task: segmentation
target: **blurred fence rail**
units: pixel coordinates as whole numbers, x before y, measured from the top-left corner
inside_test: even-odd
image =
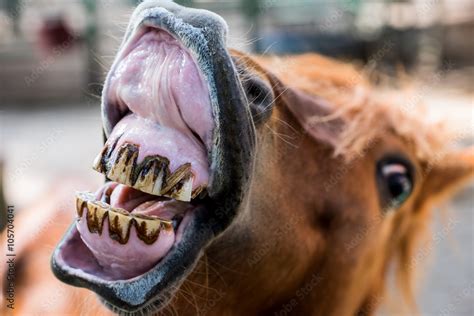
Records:
[[[395,67],[400,63],[407,68],[424,67],[431,71],[440,65],[442,60],[450,59],[457,66],[474,65],[474,41],[468,40],[474,33],[474,1],[470,0],[336,0],[242,0],[238,1],[180,0],[182,4],[211,10],[223,16],[229,24],[229,45],[238,49],[260,53],[279,54],[315,51],[329,55],[366,62],[388,42],[393,43],[393,47],[379,63]],[[47,103],[71,101],[81,101],[86,94],[100,94],[100,84],[118,46],[130,13],[137,1],[129,0],[33,0],[0,0],[0,101],[0,107],[15,103]],[[48,53],[44,52],[44,39],[40,33],[49,27],[60,37],[63,32],[63,43]],[[73,40],[67,41],[67,32],[73,35]]]

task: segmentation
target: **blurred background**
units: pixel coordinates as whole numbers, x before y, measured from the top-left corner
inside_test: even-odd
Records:
[[[102,178],[89,167],[102,144],[99,102],[101,83],[119,45],[129,16],[137,2],[129,0],[0,0],[0,162],[0,170],[3,162],[3,188],[0,184],[0,207],[12,203],[17,211],[33,205],[36,200],[53,186],[68,179],[79,179],[84,187],[79,189],[92,189]],[[467,133],[463,143],[473,144],[474,133],[474,0],[282,0],[200,1],[184,0],[177,2],[190,6],[209,9],[223,16],[230,26],[229,46],[248,52],[264,54],[291,54],[312,51],[356,63],[377,80],[397,87],[400,74],[409,75],[419,88],[416,98],[424,101],[430,111]],[[473,245],[474,191],[472,187],[459,195],[447,216],[438,216],[433,226],[433,236],[443,236],[427,249],[431,262],[425,270],[418,296],[422,315],[469,315],[474,315],[474,249]],[[446,233],[446,217],[456,223],[455,228]]]

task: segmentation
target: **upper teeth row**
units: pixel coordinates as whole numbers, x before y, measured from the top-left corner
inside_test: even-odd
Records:
[[[109,230],[109,236],[115,240],[122,244],[126,244],[129,240],[131,227],[134,225],[136,229],[138,238],[147,244],[153,244],[158,238],[161,230],[171,231],[173,228],[172,221],[160,219],[156,217],[137,214],[132,214],[122,209],[114,208],[107,204],[96,200],[94,194],[87,192],[78,192],[76,195],[76,208],[80,220],[86,209],[86,219],[89,232],[101,235],[106,218],[108,218]]]
[[[203,193],[205,187],[201,186],[192,191],[194,177],[191,171],[191,164],[187,163],[182,165],[172,174],[169,169],[169,159],[156,155],[145,158],[141,164],[137,163],[139,148],[136,144],[124,143],[118,150],[115,159],[111,159],[115,144],[111,148],[106,144],[104,148],[94,162],[93,169],[106,175],[109,179],[150,194],[169,197],[184,201],[189,201],[194,198]]]

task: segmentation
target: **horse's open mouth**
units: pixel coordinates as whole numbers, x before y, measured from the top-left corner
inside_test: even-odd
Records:
[[[129,311],[136,311],[152,303],[158,306],[167,300],[171,292],[190,271],[207,244],[231,222],[241,201],[243,184],[250,161],[243,158],[251,150],[247,135],[252,137],[253,130],[249,120],[248,110],[243,105],[242,92],[230,58],[223,44],[223,21],[212,15],[213,33],[197,32],[195,25],[185,24],[179,16],[189,15],[181,7],[169,2],[163,2],[168,8],[150,8],[143,4],[136,12],[127,37],[106,81],[103,98],[103,116],[107,142],[94,163],[94,169],[104,174],[110,181],[94,193],[77,193],[77,219],[53,254],[52,265],[56,276],[67,283],[92,289],[113,307]],[[236,127],[243,128],[240,142],[233,147],[246,146],[243,150],[229,150]],[[215,41],[215,48],[224,48],[212,58],[210,54],[205,51]],[[231,110],[234,116],[226,122],[221,115]],[[216,83],[219,79],[224,87],[217,90]],[[209,15],[202,22],[209,24]],[[223,67],[228,68],[227,72],[218,70]],[[225,101],[229,108],[222,107]]]
[[[78,219],[76,226],[82,240],[96,259],[98,267],[82,267],[99,277],[109,280],[121,280],[134,277],[147,271],[166,255],[174,244],[181,239],[186,221],[181,225],[182,219],[191,217],[194,207],[203,204],[209,176],[208,152],[212,143],[212,119],[209,93],[205,82],[189,52],[166,31],[145,27],[137,36],[118,63],[111,78],[107,95],[109,107],[114,109],[113,113],[124,113],[123,117],[110,117],[111,113],[105,112],[108,121],[119,118],[113,128],[103,149],[94,163],[94,169],[102,173],[114,182],[107,183],[94,195],[78,193],[77,200]]]

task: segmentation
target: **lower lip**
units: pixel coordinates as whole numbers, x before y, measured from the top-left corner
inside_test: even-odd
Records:
[[[105,219],[102,234],[91,233],[86,222],[86,213],[85,211],[83,217],[78,220],[76,224],[77,229],[83,242],[92,253],[100,266],[113,278],[128,279],[145,272],[152,267],[169,252],[175,241],[175,235],[173,231],[161,231],[157,240],[153,244],[148,245],[138,238],[136,229],[134,225],[130,228],[128,240],[126,244],[121,244],[109,236],[109,220]]]
[[[94,257],[100,267],[111,280],[125,280],[134,278],[145,273],[151,269],[167,255],[173,246],[174,248],[182,239],[186,228],[192,220],[195,207],[186,211],[183,218],[176,231],[162,231],[156,241],[149,246],[137,237],[136,230],[134,226],[130,229],[130,236],[128,242],[123,245],[109,236],[108,229],[108,219],[105,219],[102,234],[92,233],[89,231],[85,217],[88,212],[84,212],[83,217],[78,219],[76,225],[76,229],[79,234],[82,241]]]

